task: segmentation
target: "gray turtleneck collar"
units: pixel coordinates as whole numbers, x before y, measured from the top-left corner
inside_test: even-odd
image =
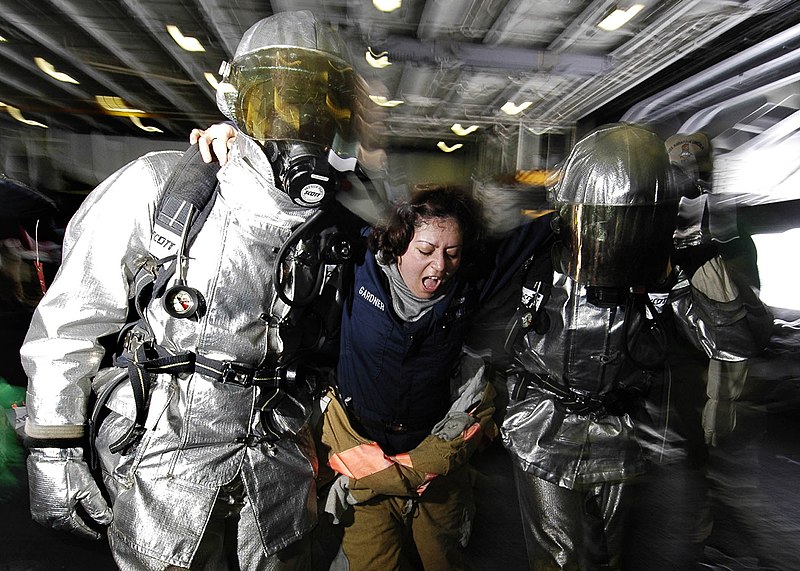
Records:
[[[378,264],[389,280],[389,288],[395,313],[404,321],[409,322],[417,321],[429,311],[437,303],[443,299],[451,284],[447,281],[443,286],[441,292],[431,298],[424,299],[414,295],[407,286],[400,273],[396,263],[385,265],[378,260]]]

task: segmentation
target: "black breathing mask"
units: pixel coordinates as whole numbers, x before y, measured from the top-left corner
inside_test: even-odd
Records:
[[[276,186],[287,194],[296,205],[311,208],[318,207],[333,197],[339,185],[338,172],[331,167],[325,149],[318,145],[300,141],[282,140],[267,140],[261,145],[273,170]]]

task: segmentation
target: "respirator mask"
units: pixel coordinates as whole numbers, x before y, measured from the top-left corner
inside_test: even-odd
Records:
[[[295,205],[307,207],[317,207],[332,197],[338,189],[341,174],[332,167],[324,147],[307,143],[302,141],[268,140],[261,145],[272,168],[276,186],[288,195]]]

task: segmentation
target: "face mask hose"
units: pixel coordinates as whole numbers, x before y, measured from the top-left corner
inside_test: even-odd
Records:
[[[319,232],[313,226],[326,214],[326,210],[320,209],[301,225],[296,228],[279,250],[273,268],[273,281],[278,297],[282,302],[291,307],[303,307],[309,305],[318,294],[325,275],[326,264],[340,264],[349,260],[352,255],[352,248],[350,242],[341,234],[332,229]],[[289,298],[284,291],[283,267],[288,258],[290,250],[307,236],[317,236],[319,240],[318,256],[316,260],[317,266],[313,285],[308,290],[304,296],[294,299]]]

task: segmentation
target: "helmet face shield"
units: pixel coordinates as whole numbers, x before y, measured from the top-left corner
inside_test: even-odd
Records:
[[[581,283],[603,287],[614,287],[655,284],[664,278],[668,260],[672,249],[672,238],[678,206],[677,202],[666,202],[659,204],[617,205],[562,204],[559,208],[559,235],[562,245],[562,267],[572,278]]]
[[[336,137],[350,141],[353,137],[353,121],[356,103],[356,78],[352,67],[324,52],[294,47],[271,47],[250,53],[234,61],[230,68],[226,81],[229,87],[225,92],[228,108],[239,128],[252,138],[261,141],[272,139],[304,141],[329,148]]]
[[[553,192],[553,200],[559,211],[558,228],[561,245],[561,265],[565,272],[578,282],[591,286],[610,287],[653,286],[665,277],[672,248],[679,199],[684,190],[685,180],[678,176],[678,169],[670,164],[662,138],[644,128],[628,124],[613,124],[598,128],[576,144],[566,161],[561,179],[557,182]]]

